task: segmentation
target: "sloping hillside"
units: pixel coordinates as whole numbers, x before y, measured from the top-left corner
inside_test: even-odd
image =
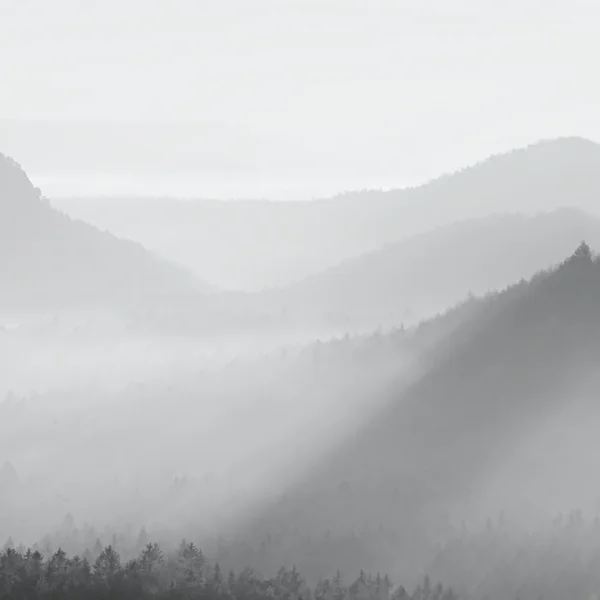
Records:
[[[267,510],[255,524],[252,535],[256,541],[275,536],[280,541],[270,549],[319,576],[340,568],[348,570],[356,564],[374,565],[408,575],[428,558],[434,540],[443,535],[448,516],[454,521],[502,509],[508,503],[515,507],[526,498],[531,506],[549,504],[542,490],[555,489],[552,502],[569,504],[578,495],[589,499],[600,490],[591,484],[586,470],[559,447],[553,449],[552,460],[575,473],[568,489],[560,491],[538,480],[526,489],[517,485],[527,479],[517,470],[525,455],[526,442],[566,409],[572,417],[584,411],[586,423],[600,423],[600,414],[595,403],[597,380],[595,365],[600,358],[600,261],[594,260],[584,244],[574,255],[554,270],[473,303],[463,315],[464,320],[422,358],[426,374],[405,391],[391,388],[387,405],[295,487],[291,493]],[[501,493],[488,504],[477,505],[489,481],[502,471],[505,464],[516,465],[514,471],[502,475]],[[274,555],[264,549],[254,557],[259,568],[270,568]],[[543,476],[555,478],[556,474],[547,468]]]
[[[139,242],[167,257],[190,267],[203,279],[223,288],[254,290],[287,284],[336,265],[345,259],[380,249],[384,245],[465,219],[478,218],[501,212],[531,213],[572,206],[597,214],[600,194],[600,145],[580,138],[562,138],[542,142],[485,160],[481,163],[414,188],[352,192],[329,199],[310,202],[211,201],[207,200],[191,201],[151,198],[52,199],[52,203],[72,215]]]
[[[263,293],[260,297],[274,312],[285,310],[290,318],[305,322],[335,323],[374,328],[380,325],[408,324],[420,320],[457,303],[469,293],[480,295],[492,289],[501,289],[522,278],[529,278],[549,264],[556,264],[583,238],[600,248],[600,220],[573,209],[561,209],[556,211],[533,216],[515,215],[500,215],[464,221],[389,245],[380,250],[346,261],[333,268],[285,288]]]
[[[51,207],[18,164],[9,158],[0,155],[0,308],[14,310],[124,306],[129,303],[200,287],[193,277],[184,270],[156,257],[136,243],[122,240],[82,222],[74,221]]]

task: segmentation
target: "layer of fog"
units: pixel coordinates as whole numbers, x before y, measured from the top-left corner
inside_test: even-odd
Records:
[[[339,337],[341,331],[332,329],[326,330],[286,328],[260,332],[219,333],[202,335],[191,332],[166,332],[149,327],[146,331],[136,331],[127,318],[108,313],[101,315],[80,317],[67,315],[55,316],[41,316],[24,320],[9,317],[0,321],[0,398],[11,392],[18,394],[87,390],[92,387],[103,392],[116,392],[131,383],[160,384],[183,380],[201,371],[221,368],[235,361],[258,357],[278,351],[292,350],[319,339],[325,341]]]
[[[0,540],[9,536],[31,543],[57,527],[68,511],[81,523],[124,528],[128,525],[186,531],[186,527],[220,533],[230,531],[249,513],[294,484],[300,475],[379,407],[382,387],[411,371],[414,356],[389,348],[372,359],[353,356],[353,344],[343,340],[337,342],[343,350],[327,350],[328,344],[296,345],[249,354],[238,353],[237,359],[206,360],[215,345],[192,340],[114,338],[114,332],[104,329],[104,338],[84,336],[79,343],[66,336],[34,334],[17,344],[19,328],[4,333],[3,384],[15,382],[10,373],[21,368],[20,383],[38,384],[37,393],[8,393],[0,407],[0,463],[10,461],[21,478],[17,489],[3,490]]]

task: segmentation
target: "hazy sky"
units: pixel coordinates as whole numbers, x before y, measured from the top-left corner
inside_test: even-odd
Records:
[[[279,132],[321,150],[375,159],[391,166],[406,159],[419,174],[471,161],[494,151],[561,134],[580,134],[600,140],[600,90],[596,75],[600,44],[600,2],[578,0],[203,0],[0,0],[0,117],[103,117],[123,119],[179,119],[239,123],[264,132]]]

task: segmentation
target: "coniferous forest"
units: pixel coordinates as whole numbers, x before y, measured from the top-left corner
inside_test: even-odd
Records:
[[[322,580],[311,590],[296,568],[289,569],[281,568],[273,578],[263,578],[248,567],[236,575],[234,571],[224,572],[218,564],[210,565],[196,544],[183,541],[176,552],[164,554],[157,543],[149,543],[136,558],[123,561],[118,551],[110,545],[102,549],[95,559],[90,560],[91,553],[87,550],[84,556],[69,556],[60,548],[45,560],[39,550],[28,549],[23,553],[13,548],[6,548],[1,557],[0,567],[1,579],[0,597],[9,599],[42,598],[250,598],[258,599],[275,598],[318,600],[354,598],[380,600],[391,598],[450,600],[458,598],[450,589],[445,589],[440,585],[432,586],[429,577],[410,594],[401,585],[394,590],[389,577],[361,572],[351,584],[347,585],[338,571],[333,577]]]
[[[600,51],[600,3],[425,0],[0,0],[0,600],[600,600],[600,147],[597,122],[600,91],[593,76]]]

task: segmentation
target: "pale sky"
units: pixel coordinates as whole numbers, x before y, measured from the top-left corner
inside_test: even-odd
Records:
[[[422,174],[482,158],[487,154],[555,135],[577,134],[600,141],[600,94],[597,59],[600,54],[600,2],[577,0],[213,0],[0,0],[0,117],[89,118],[168,120],[177,119],[242,124],[260,132],[288,136],[320,151],[345,154],[354,161],[373,160],[389,168],[405,159]]]

